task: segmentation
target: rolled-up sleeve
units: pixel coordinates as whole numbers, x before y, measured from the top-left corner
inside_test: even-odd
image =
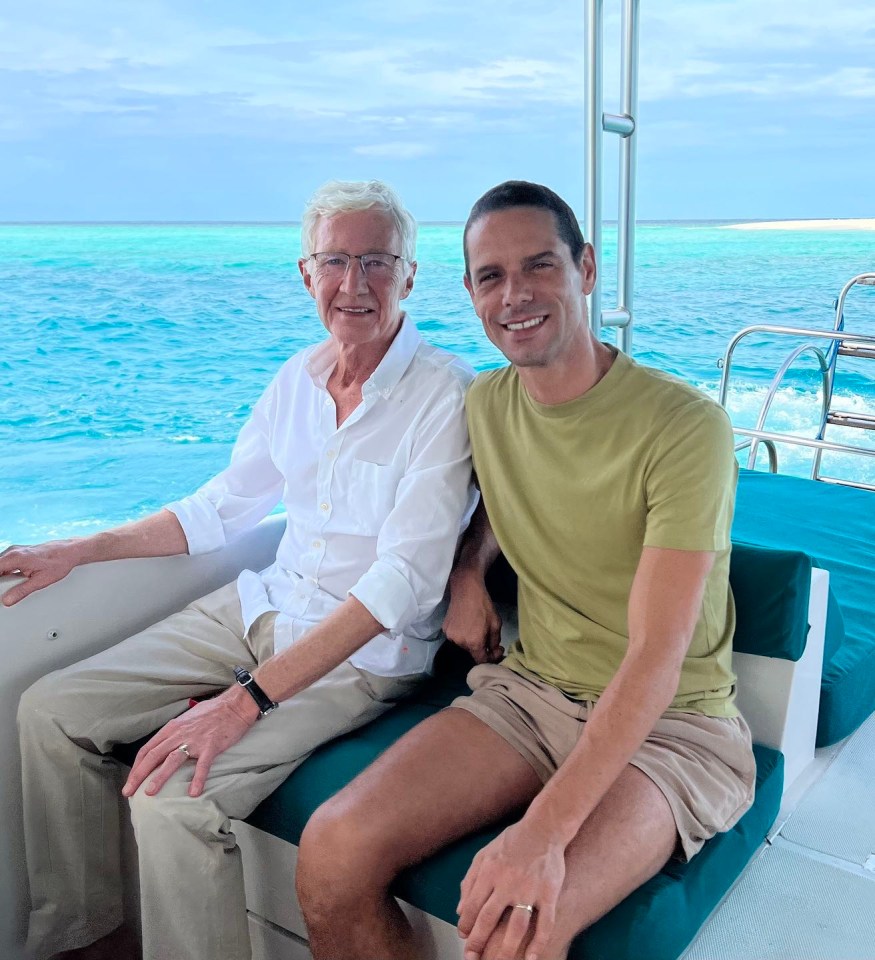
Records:
[[[461,388],[437,403],[418,428],[408,468],[398,485],[394,505],[382,525],[377,540],[375,560],[350,591],[387,630],[396,633],[431,614],[443,598],[461,530],[472,509],[475,493],[472,483],[470,449],[464,409],[464,395]]]
[[[204,553],[219,549],[251,528],[270,512],[282,496],[284,481],[271,456],[269,427],[274,391],[273,382],[259,400],[236,440],[228,467],[197,490],[193,495],[165,505],[178,518],[186,537],[190,554]]]

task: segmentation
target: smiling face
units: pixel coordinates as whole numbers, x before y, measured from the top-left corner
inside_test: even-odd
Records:
[[[371,347],[388,346],[397,332],[401,316],[400,301],[406,298],[412,289],[416,265],[400,259],[392,268],[379,276],[365,275],[360,260],[351,259],[346,272],[339,275],[319,272],[313,258],[301,258],[298,263],[306,288],[315,299],[320,318],[328,331],[342,346],[355,347],[367,345]],[[391,216],[378,207],[320,218],[316,225],[313,238],[313,253],[345,253],[351,255],[374,253],[400,254],[400,241],[397,228]]]
[[[487,213],[470,225],[467,235],[468,273],[465,284],[487,336],[512,364],[519,367],[547,367],[572,355],[577,345],[588,343],[589,337],[585,297],[592,289],[595,281],[595,264],[592,246],[585,245],[580,265],[574,264],[569,247],[558,235],[556,218],[550,210],[531,206],[518,206]]]

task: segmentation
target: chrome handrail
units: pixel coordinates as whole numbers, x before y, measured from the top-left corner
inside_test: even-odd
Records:
[[[728,390],[728,381],[731,368],[732,356],[739,342],[748,336],[755,333],[769,333],[784,334],[825,339],[832,341],[872,341],[872,334],[854,334],[839,330],[828,331],[805,328],[766,324],[760,324],[745,328],[733,337],[719,363],[722,370],[718,396],[719,401],[724,407]]]
[[[755,441],[762,444],[766,447],[769,464],[769,469],[771,473],[778,473],[778,460],[776,444],[770,440],[765,439]],[[736,453],[751,447],[754,442],[753,438],[749,438],[735,445],[734,449]],[[754,463],[748,462],[748,468],[752,470],[755,465],[755,456]]]
[[[813,352],[818,359],[821,371],[822,387],[822,400],[821,419],[817,434],[817,438],[822,438],[823,430],[829,410],[829,399],[830,395],[828,376],[830,365],[823,352],[811,343],[801,345],[791,352],[776,373],[761,407],[755,430],[763,430],[772,403],[787,372],[798,357],[809,350]],[[753,470],[760,440],[751,439],[751,449],[748,460],[748,468]]]
[[[761,333],[796,336],[828,342],[827,350],[822,350],[812,342],[799,345],[787,356],[773,378],[759,412],[755,429],[733,426],[734,433],[749,438],[736,446],[736,452],[749,448],[748,467],[753,468],[756,462],[758,444],[779,442],[811,448],[814,452],[810,477],[814,479],[863,487],[867,484],[820,476],[820,468],[823,452],[846,453],[871,457],[875,456],[875,450],[826,440],[825,430],[831,419],[836,362],[842,348],[859,344],[863,347],[858,356],[872,358],[873,337],[871,333],[850,333],[844,330],[844,306],[848,292],[856,284],[875,285],[875,273],[864,273],[853,278],[843,287],[835,304],[834,329],[823,330],[767,324],[760,324],[745,328],[732,338],[719,364],[722,369],[718,397],[720,404],[726,406],[733,355],[740,342],[752,334]],[[796,435],[765,430],[765,423],[778,390],[788,370],[799,357],[810,350],[818,359],[822,384],[821,416],[816,436],[810,439]],[[777,452],[768,446],[770,470],[777,472]]]
[[[733,426],[733,431],[742,435],[761,440],[769,440],[804,446],[825,451],[856,454],[875,458],[875,449],[855,446],[793,435]]]

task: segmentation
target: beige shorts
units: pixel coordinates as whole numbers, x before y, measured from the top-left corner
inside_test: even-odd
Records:
[[[689,860],[712,835],[729,830],[753,803],[756,769],[749,730],[743,718],[717,718],[691,713],[673,712],[664,714],[630,762],[651,779],[664,794],[672,810],[679,837],[678,858]],[[570,755],[595,705],[594,701],[577,701],[565,696],[559,689],[529,672],[485,663],[470,670],[467,680],[473,694],[455,699],[450,706],[468,710],[505,739],[530,763],[544,783]]]

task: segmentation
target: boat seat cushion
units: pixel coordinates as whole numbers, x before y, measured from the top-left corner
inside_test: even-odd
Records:
[[[781,550],[800,551],[811,556],[814,564],[830,572],[830,595],[817,738],[817,746],[827,746],[851,734],[875,709],[875,618],[872,614],[873,584],[875,580],[875,495],[868,491],[793,477],[741,470],[739,479],[732,540]]]

